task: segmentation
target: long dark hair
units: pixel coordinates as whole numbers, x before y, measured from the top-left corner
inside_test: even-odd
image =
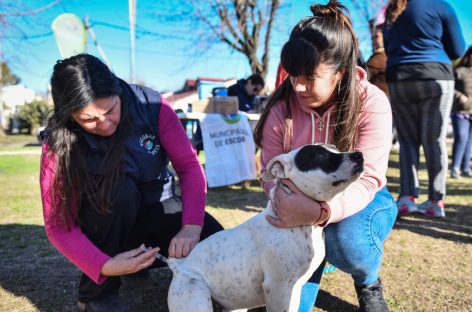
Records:
[[[387,28],[390,28],[396,21],[406,8],[408,3],[408,0],[389,0],[388,6],[386,12],[386,16],[385,20]]]
[[[472,46],[470,46],[467,50],[463,56],[460,60],[456,67],[472,67]]]
[[[360,97],[356,79],[357,75],[356,66],[358,55],[358,43],[352,27],[347,8],[335,0],[331,0],[327,5],[313,4],[310,8],[314,16],[302,19],[292,30],[289,40],[284,44],[281,54],[281,65],[290,75],[295,77],[302,76],[308,79],[313,77],[316,69],[320,62],[330,66],[338,72],[343,72],[343,77],[340,83],[340,89],[335,100],[337,104],[337,118],[334,133],[334,142],[339,149],[343,151],[353,150],[357,144],[357,121],[362,104]],[[285,123],[285,131],[291,131],[291,114],[289,98],[293,88],[288,77],[276,90],[271,97],[255,129],[254,135],[256,144],[262,148],[263,127],[271,109],[279,100],[284,100],[288,114]]]
[[[53,212],[61,215],[68,227],[75,222],[77,214],[85,198],[95,210],[103,214],[109,213],[110,203],[110,194],[113,183],[119,175],[123,154],[123,148],[119,146],[126,134],[127,122],[127,96],[122,96],[126,90],[125,83],[115,76],[104,63],[94,56],[86,54],[81,54],[62,60],[58,61],[54,67],[51,79],[51,89],[54,106],[53,113],[49,119],[46,130],[47,136],[46,141],[56,160],[55,176],[52,183],[53,199]],[[80,110],[98,99],[110,97],[111,96],[120,96],[121,102],[121,113],[120,122],[115,133],[109,139],[109,144],[103,163],[102,174],[100,178],[93,178],[88,172],[84,153],[79,145],[80,135],[77,129],[81,127],[73,121],[71,114]]]

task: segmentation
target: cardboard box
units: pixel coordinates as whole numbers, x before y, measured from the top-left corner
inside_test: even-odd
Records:
[[[203,113],[207,113],[210,108],[209,103],[209,98],[205,98],[207,99],[199,100],[198,100],[191,102],[191,112]]]
[[[237,96],[227,96],[225,97],[215,96],[210,98],[209,98],[192,102],[192,112],[211,113],[230,114],[234,114],[238,113],[239,108],[239,104]]]
[[[212,111],[215,113],[226,114],[234,114],[238,113],[239,108],[239,104],[238,97],[236,96],[215,96],[210,98],[210,103],[212,107]]]

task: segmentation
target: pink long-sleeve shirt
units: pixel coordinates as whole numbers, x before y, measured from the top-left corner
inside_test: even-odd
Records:
[[[159,139],[179,178],[182,196],[183,224],[203,224],[206,195],[206,182],[202,167],[197,157],[196,152],[190,143],[179,119],[168,102],[161,98],[161,106],[158,123]],[[68,230],[62,219],[52,211],[52,194],[51,190],[56,168],[56,162],[54,154],[50,151],[48,144],[43,144],[41,161],[40,182],[45,228],[47,235],[52,244],[67,258],[89,277],[98,284],[103,283],[107,277],[100,274],[103,265],[111,257],[97,248],[82,232],[79,226],[75,224]]]
[[[365,171],[359,180],[349,186],[344,192],[327,203],[332,211],[327,223],[337,222],[352,215],[366,207],[372,200],[379,189],[386,185],[386,174],[392,139],[392,117],[390,103],[384,92],[368,82],[366,72],[358,66],[357,71],[358,81],[365,96],[365,101],[358,122],[358,142],[356,150],[363,153],[365,164]],[[290,151],[307,144],[320,143],[332,143],[336,116],[334,112],[337,108],[333,105],[321,115],[311,109],[301,105],[293,93],[290,99],[292,117],[292,136],[287,135],[285,128],[285,119],[288,114],[283,100],[272,107],[264,126],[263,132],[261,162],[262,173],[269,161],[274,157],[285,152],[284,147],[290,146]],[[267,182],[261,182],[267,195],[273,183]]]

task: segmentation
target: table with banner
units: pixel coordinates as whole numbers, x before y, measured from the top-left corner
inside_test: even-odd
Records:
[[[187,133],[189,136],[195,133],[196,122],[198,122],[201,128],[201,133],[203,141],[203,147],[205,154],[205,172],[209,188],[234,184],[248,180],[256,179],[257,173],[256,166],[255,153],[256,149],[253,137],[253,130],[259,118],[260,114],[249,114],[241,112],[237,114],[226,115],[209,113],[178,113],[179,119],[187,123],[187,126],[189,121],[192,128],[187,128]]]

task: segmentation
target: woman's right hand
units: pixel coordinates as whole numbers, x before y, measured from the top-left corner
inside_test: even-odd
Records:
[[[100,273],[105,276],[116,276],[134,273],[139,271],[152,265],[156,258],[155,258],[154,254],[159,251],[159,247],[148,249],[143,245],[135,249],[125,252],[118,254],[107,261],[103,266]]]
[[[304,225],[311,225],[320,219],[321,209],[320,204],[304,194],[288,179],[284,179],[284,183],[292,192],[291,194],[287,194],[280,186],[276,186],[274,197],[271,201],[272,209],[276,213],[277,218],[267,215],[266,219],[274,226],[282,228],[287,228],[296,227]]]

